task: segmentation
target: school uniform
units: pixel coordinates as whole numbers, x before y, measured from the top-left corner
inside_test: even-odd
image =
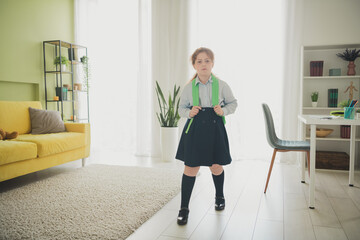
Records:
[[[237,101],[233,95],[231,90],[227,83],[219,79],[215,80],[212,74],[209,79],[205,84],[201,83],[198,77],[193,80],[198,88],[198,105],[202,108],[194,118],[190,118],[189,114],[194,102],[193,83],[187,84],[184,88],[180,99],[179,110],[179,115],[188,119],[184,127],[176,155],[176,159],[183,161],[185,165],[190,167],[205,166],[212,166],[213,164],[226,165],[231,163],[231,159],[227,133],[224,124],[224,117],[235,112],[237,105]],[[218,103],[222,108],[225,116],[218,116],[213,109],[213,103],[214,99],[212,99],[214,81],[218,81],[218,94]]]

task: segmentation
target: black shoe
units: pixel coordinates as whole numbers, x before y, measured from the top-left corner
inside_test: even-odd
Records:
[[[183,225],[187,224],[188,217],[189,213],[189,209],[187,208],[181,208],[181,210],[179,212],[177,220],[178,225]]]
[[[215,210],[218,211],[224,210],[225,206],[225,198],[223,197],[215,197]]]

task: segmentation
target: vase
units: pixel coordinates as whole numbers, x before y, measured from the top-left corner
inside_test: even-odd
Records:
[[[317,103],[319,102],[312,102],[312,107],[317,107]]]
[[[178,144],[178,127],[161,127],[161,145],[162,157],[162,161],[169,162],[174,162]]]
[[[66,64],[61,64],[61,71],[64,72],[66,71]]]
[[[351,76],[356,74],[355,70],[356,64],[355,66],[354,61],[349,61],[348,68],[348,70],[347,75]]]
[[[80,90],[82,90],[82,84],[80,83],[74,83],[74,90],[82,91]]]

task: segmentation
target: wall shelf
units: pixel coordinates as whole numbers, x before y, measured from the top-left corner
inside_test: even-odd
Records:
[[[77,75],[74,66],[80,67],[80,64],[88,64],[80,62],[80,56],[87,57],[87,48],[83,46],[59,40],[53,40],[49,41],[43,41],[44,76],[45,86],[45,99],[46,109],[48,109],[50,103],[52,109],[55,107],[57,111],[61,112],[62,119],[66,121],[74,121],[89,122],[89,93],[87,88],[80,90],[74,90],[74,84],[81,79],[75,79]],[[54,59],[59,56],[64,56],[70,60],[70,64],[65,71],[60,70],[53,65]],[[78,108],[80,96],[81,93],[86,94],[86,103],[87,117],[82,117],[81,120],[77,114],[79,113]],[[64,84],[68,85],[67,94],[56,92],[56,88],[64,88]],[[84,86],[88,86],[88,74],[83,75],[82,84]],[[58,100],[52,100],[55,95],[61,95]],[[76,120],[67,120],[71,117]],[[62,93],[63,89],[60,90]]]
[[[328,115],[333,111],[342,111],[344,108],[336,107],[329,107],[328,99],[329,89],[338,89],[337,101],[334,105],[349,99],[349,91],[345,92],[349,85],[353,82],[353,86],[358,90],[353,90],[353,99],[360,99],[360,67],[359,58],[355,61],[356,69],[355,67],[356,75],[352,76],[347,76],[348,62],[341,59],[336,54],[344,52],[346,48],[351,49],[360,49],[360,43],[354,44],[325,45],[321,46],[304,46],[301,48],[300,89],[300,114],[321,115]],[[317,136],[317,151],[328,151],[347,152],[349,155],[349,147],[350,139],[346,138],[341,138],[341,126],[335,126],[332,134],[323,138]],[[310,76],[310,61],[323,61],[322,76]],[[299,132],[302,139],[309,140],[310,126],[299,123]],[[359,163],[360,157],[360,150],[359,146],[360,140],[360,127],[356,128],[356,148],[355,161]],[[312,107],[311,96],[312,92],[319,92],[318,107]],[[341,76],[329,76],[330,69],[340,69]],[[321,128],[321,124],[317,127]],[[326,128],[330,127],[326,124]]]
[[[343,79],[360,79],[360,75],[356,75],[352,76],[306,76],[302,79],[307,80],[328,80],[332,79],[336,80]]]

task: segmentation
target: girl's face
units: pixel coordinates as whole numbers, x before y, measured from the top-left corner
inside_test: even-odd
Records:
[[[205,52],[202,52],[198,54],[196,58],[195,63],[193,66],[196,71],[198,74],[199,75],[208,75],[210,76],[212,69],[214,65],[213,61],[211,60]]]

